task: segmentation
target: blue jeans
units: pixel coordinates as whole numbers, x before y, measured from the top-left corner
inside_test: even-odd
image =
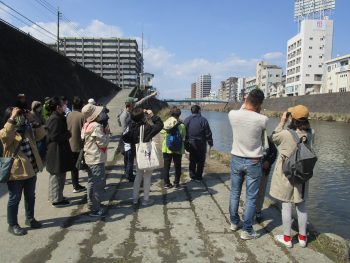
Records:
[[[99,210],[101,206],[102,196],[104,192],[104,187],[106,186],[105,167],[104,163],[99,163],[101,164],[92,165],[88,165],[88,173],[87,194],[87,200],[88,206],[91,211],[97,211]]]
[[[134,163],[135,153],[133,149],[131,149],[129,150],[124,152],[124,164],[125,174],[128,179],[134,179],[133,171],[133,167]]]
[[[33,219],[34,217],[35,195],[35,191],[37,176],[35,176],[28,179],[22,180],[12,180],[7,182],[8,187],[9,197],[7,208],[7,219],[9,226],[13,226],[18,224],[17,214],[18,216],[18,209],[22,194],[22,192],[24,193],[25,203],[25,213],[27,219]]]
[[[259,186],[262,175],[262,168],[261,159],[253,159],[233,156],[231,162],[231,184],[230,207],[229,206],[230,213],[230,217],[231,223],[236,224],[240,223],[240,217],[238,213],[239,202],[243,183],[246,178],[246,198],[244,218],[243,230],[249,233],[253,230],[252,226],[253,222],[253,218],[255,213],[255,205],[259,189]]]

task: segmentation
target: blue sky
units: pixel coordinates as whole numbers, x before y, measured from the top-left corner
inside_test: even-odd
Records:
[[[61,30],[61,35],[71,36],[75,34],[90,36],[103,36],[126,37],[141,39],[142,31],[144,35],[144,43],[145,71],[155,74],[154,85],[159,89],[161,98],[180,98],[189,97],[191,82],[194,82],[199,74],[211,73],[213,90],[217,90],[220,81],[232,76],[241,77],[255,75],[255,63],[261,59],[285,67],[285,57],[287,40],[297,33],[297,26],[293,18],[294,4],[293,0],[177,0],[122,0],[45,0],[54,6],[59,6],[64,15],[70,19],[75,24],[62,23]],[[350,54],[350,22],[348,18],[350,10],[350,0],[336,0],[336,9],[332,17],[334,24],[333,56]],[[6,3],[49,30],[56,35],[55,16],[38,4],[40,0],[2,0]],[[46,41],[51,41],[47,37],[40,35],[31,27],[23,25],[0,8],[0,16],[26,31]]]

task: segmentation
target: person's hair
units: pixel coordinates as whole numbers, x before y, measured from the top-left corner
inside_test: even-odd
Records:
[[[38,103],[33,107],[33,111],[34,111],[38,108],[42,106],[42,103],[40,102]]]
[[[55,97],[51,98],[48,102],[48,111],[50,114],[55,111],[56,111],[57,107],[57,106],[61,106],[62,101],[61,100],[59,97]]]
[[[298,129],[300,130],[309,131],[311,128],[310,124],[307,118],[295,119],[292,118],[291,122],[288,126],[288,128],[294,130]]]
[[[254,89],[248,93],[247,102],[251,104],[251,105],[255,107],[259,107],[263,102],[264,98],[264,94],[262,90],[258,89]]]
[[[199,105],[193,105],[191,108],[191,113],[194,114],[198,114],[201,109]]]
[[[142,121],[144,118],[144,112],[143,108],[139,107],[136,107],[132,110],[131,115],[131,120],[137,123]]]
[[[178,107],[174,106],[170,109],[170,116],[172,117],[179,118],[181,114],[181,111]]]
[[[73,99],[72,104],[74,109],[77,110],[81,110],[83,106],[84,102],[83,104],[83,100],[79,97],[78,96],[74,96]]]

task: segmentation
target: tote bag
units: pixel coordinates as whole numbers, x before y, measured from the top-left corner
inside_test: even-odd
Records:
[[[136,154],[137,168],[140,170],[153,170],[159,168],[160,168],[161,164],[160,159],[160,153],[157,148],[155,142],[152,141],[148,142],[143,142],[144,136],[144,126],[143,124],[140,128],[140,139],[138,144],[136,144]]]

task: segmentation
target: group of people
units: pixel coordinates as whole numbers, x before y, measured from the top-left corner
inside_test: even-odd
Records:
[[[264,199],[267,180],[272,164],[276,161],[271,181],[270,194],[273,198],[282,202],[283,235],[276,235],[274,239],[289,248],[293,246],[291,235],[292,219],[292,207],[294,203],[297,211],[299,229],[298,242],[301,247],[305,247],[307,243],[307,215],[305,202],[308,194],[308,181],[302,183],[289,179],[284,172],[283,165],[296,149],[298,140],[303,139],[310,149],[312,148],[314,133],[308,120],[309,114],[309,109],[301,104],[290,108],[282,115],[281,120],[271,136],[266,135],[268,117],[260,113],[265,94],[259,88],[250,92],[240,110],[231,110],[228,115],[233,135],[231,169],[231,181],[230,210],[231,230],[236,231],[242,227],[240,237],[245,240],[257,238],[261,235],[253,230],[254,216],[258,222],[262,220],[261,210]],[[246,183],[246,198],[243,223],[238,213],[239,202],[244,179]],[[284,128],[288,123],[288,129]]]
[[[101,204],[101,196],[106,183],[105,174],[105,164],[107,157],[107,148],[109,141],[108,112],[105,107],[99,106],[91,98],[86,106],[79,97],[74,97],[72,111],[68,108],[66,99],[55,97],[47,99],[44,103],[33,101],[31,112],[26,109],[24,96],[20,95],[20,103],[6,110],[3,127],[0,131],[0,137],[4,150],[4,156],[11,156],[20,147],[11,171],[11,177],[8,183],[9,197],[7,216],[10,232],[16,235],[23,235],[27,233],[17,222],[18,205],[23,191],[25,196],[26,224],[32,228],[41,228],[41,223],[34,218],[36,174],[44,169],[43,158],[50,174],[49,185],[49,200],[55,208],[71,204],[63,195],[67,171],[71,171],[72,176],[73,192],[87,191],[88,206],[91,216],[102,217],[105,211]],[[228,115],[233,135],[231,169],[230,218],[232,232],[242,228],[241,238],[245,240],[258,238],[259,234],[253,230],[254,219],[259,223],[262,219],[262,209],[268,177],[273,164],[277,158],[273,173],[270,191],[272,197],[282,202],[283,235],[276,235],[276,240],[288,247],[292,247],[291,229],[292,219],[292,204],[296,205],[299,228],[298,240],[301,247],[305,247],[307,243],[307,215],[305,203],[308,192],[308,182],[302,183],[291,182],[284,174],[282,168],[284,160],[290,156],[296,147],[295,133],[299,138],[306,138],[308,146],[312,148],[314,133],[308,120],[309,112],[306,106],[300,105],[290,108],[283,114],[279,124],[271,136],[266,136],[268,118],[260,113],[265,94],[259,88],[250,92],[240,110],[231,110]],[[136,161],[136,176],[134,172],[134,162],[136,155],[136,148],[142,137],[144,142],[159,141],[163,158],[162,176],[165,189],[181,188],[182,158],[185,150],[189,152],[189,173],[192,181],[200,182],[203,178],[203,170],[207,154],[213,145],[212,133],[208,122],[201,114],[201,108],[197,105],[191,106],[191,115],[182,122],[180,109],[175,106],[170,108],[169,117],[164,121],[150,110],[142,107],[143,103],[158,94],[155,92],[140,100],[130,97],[125,100],[125,107],[118,116],[123,133],[119,147],[124,156],[124,175],[133,185],[133,204],[137,204],[141,201],[141,205],[146,206],[153,204],[154,200],[150,198],[150,192],[152,169],[139,169]],[[80,158],[83,151],[88,173],[87,189],[79,183],[79,171],[75,165]],[[239,202],[244,180],[246,184],[246,199],[243,223],[238,212]],[[172,184],[170,180],[170,168],[173,161],[176,175]],[[143,182],[143,199],[140,200],[140,189]],[[288,129],[284,128],[288,122]]]
[[[25,224],[32,228],[39,228],[43,225],[36,220],[34,214],[37,173],[41,172],[45,165],[49,175],[49,188],[48,201],[56,208],[68,206],[70,202],[63,194],[64,187],[66,182],[66,172],[71,171],[73,189],[74,193],[86,191],[90,216],[100,216],[105,212],[101,208],[101,194],[105,185],[105,172],[104,167],[107,156],[107,146],[109,142],[108,111],[105,107],[95,105],[95,101],[91,98],[86,105],[80,97],[74,96],[72,103],[72,110],[67,107],[68,102],[65,96],[59,97],[45,98],[45,102],[33,101],[31,110],[28,109],[25,94],[18,94],[18,100],[13,106],[6,109],[3,121],[4,125],[0,132],[3,157],[15,157],[10,173],[10,177],[7,183],[9,195],[9,199],[7,207],[7,219],[9,232],[18,236],[24,235],[28,232],[17,223],[18,208],[23,192],[25,201],[25,211],[26,219]],[[87,167],[88,177],[87,189],[79,183],[78,159],[84,159]]]

